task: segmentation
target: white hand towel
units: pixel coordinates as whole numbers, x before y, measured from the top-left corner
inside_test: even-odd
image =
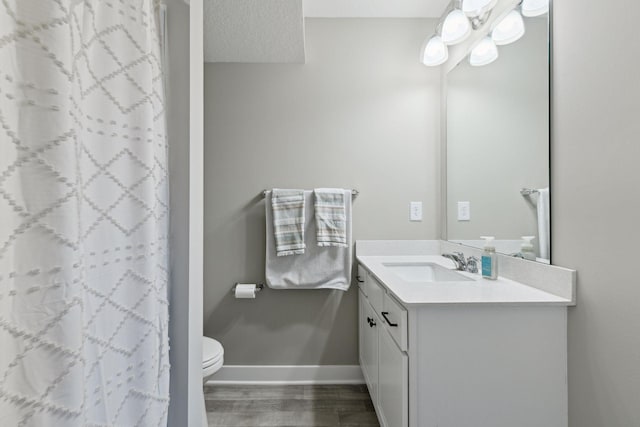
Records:
[[[275,239],[277,256],[283,256],[303,254],[306,248],[304,235],[305,209],[304,190],[279,189],[272,189],[271,206],[273,214],[273,234]]]
[[[326,188],[314,189],[315,202],[314,206],[317,231],[317,245],[323,247],[333,246],[342,247],[347,247],[346,230],[346,218],[345,214],[347,202],[351,203],[351,195],[346,193],[344,189]]]
[[[540,258],[549,259],[550,255],[550,199],[549,187],[538,190],[537,212],[538,228],[540,253]]]

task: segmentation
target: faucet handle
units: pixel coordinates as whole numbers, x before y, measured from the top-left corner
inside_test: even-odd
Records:
[[[478,271],[478,263],[479,259],[475,256],[471,256],[467,258],[466,263],[466,271],[472,273],[477,273]]]
[[[451,253],[443,253],[442,256],[449,259],[454,262],[456,270],[463,271],[465,270],[466,266],[465,259],[463,254],[459,252],[455,252]]]

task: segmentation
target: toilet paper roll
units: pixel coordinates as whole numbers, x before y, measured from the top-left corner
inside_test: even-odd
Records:
[[[256,294],[256,285],[254,284],[237,284],[235,288],[235,298],[255,298]]]

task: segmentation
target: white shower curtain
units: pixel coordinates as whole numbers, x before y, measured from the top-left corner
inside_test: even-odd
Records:
[[[151,0],[3,0],[0,4],[0,426],[166,426],[169,391],[167,270],[167,150],[156,4]]]

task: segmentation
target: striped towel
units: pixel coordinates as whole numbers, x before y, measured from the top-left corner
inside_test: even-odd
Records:
[[[305,249],[304,232],[305,215],[304,208],[304,190],[278,189],[273,189],[271,199],[272,203],[274,234],[277,256],[284,256],[298,254],[304,254]]]
[[[321,188],[319,189],[314,189],[315,199],[315,215],[317,230],[317,245],[323,247],[332,246],[347,248],[345,204],[345,195],[346,191],[342,189]]]

